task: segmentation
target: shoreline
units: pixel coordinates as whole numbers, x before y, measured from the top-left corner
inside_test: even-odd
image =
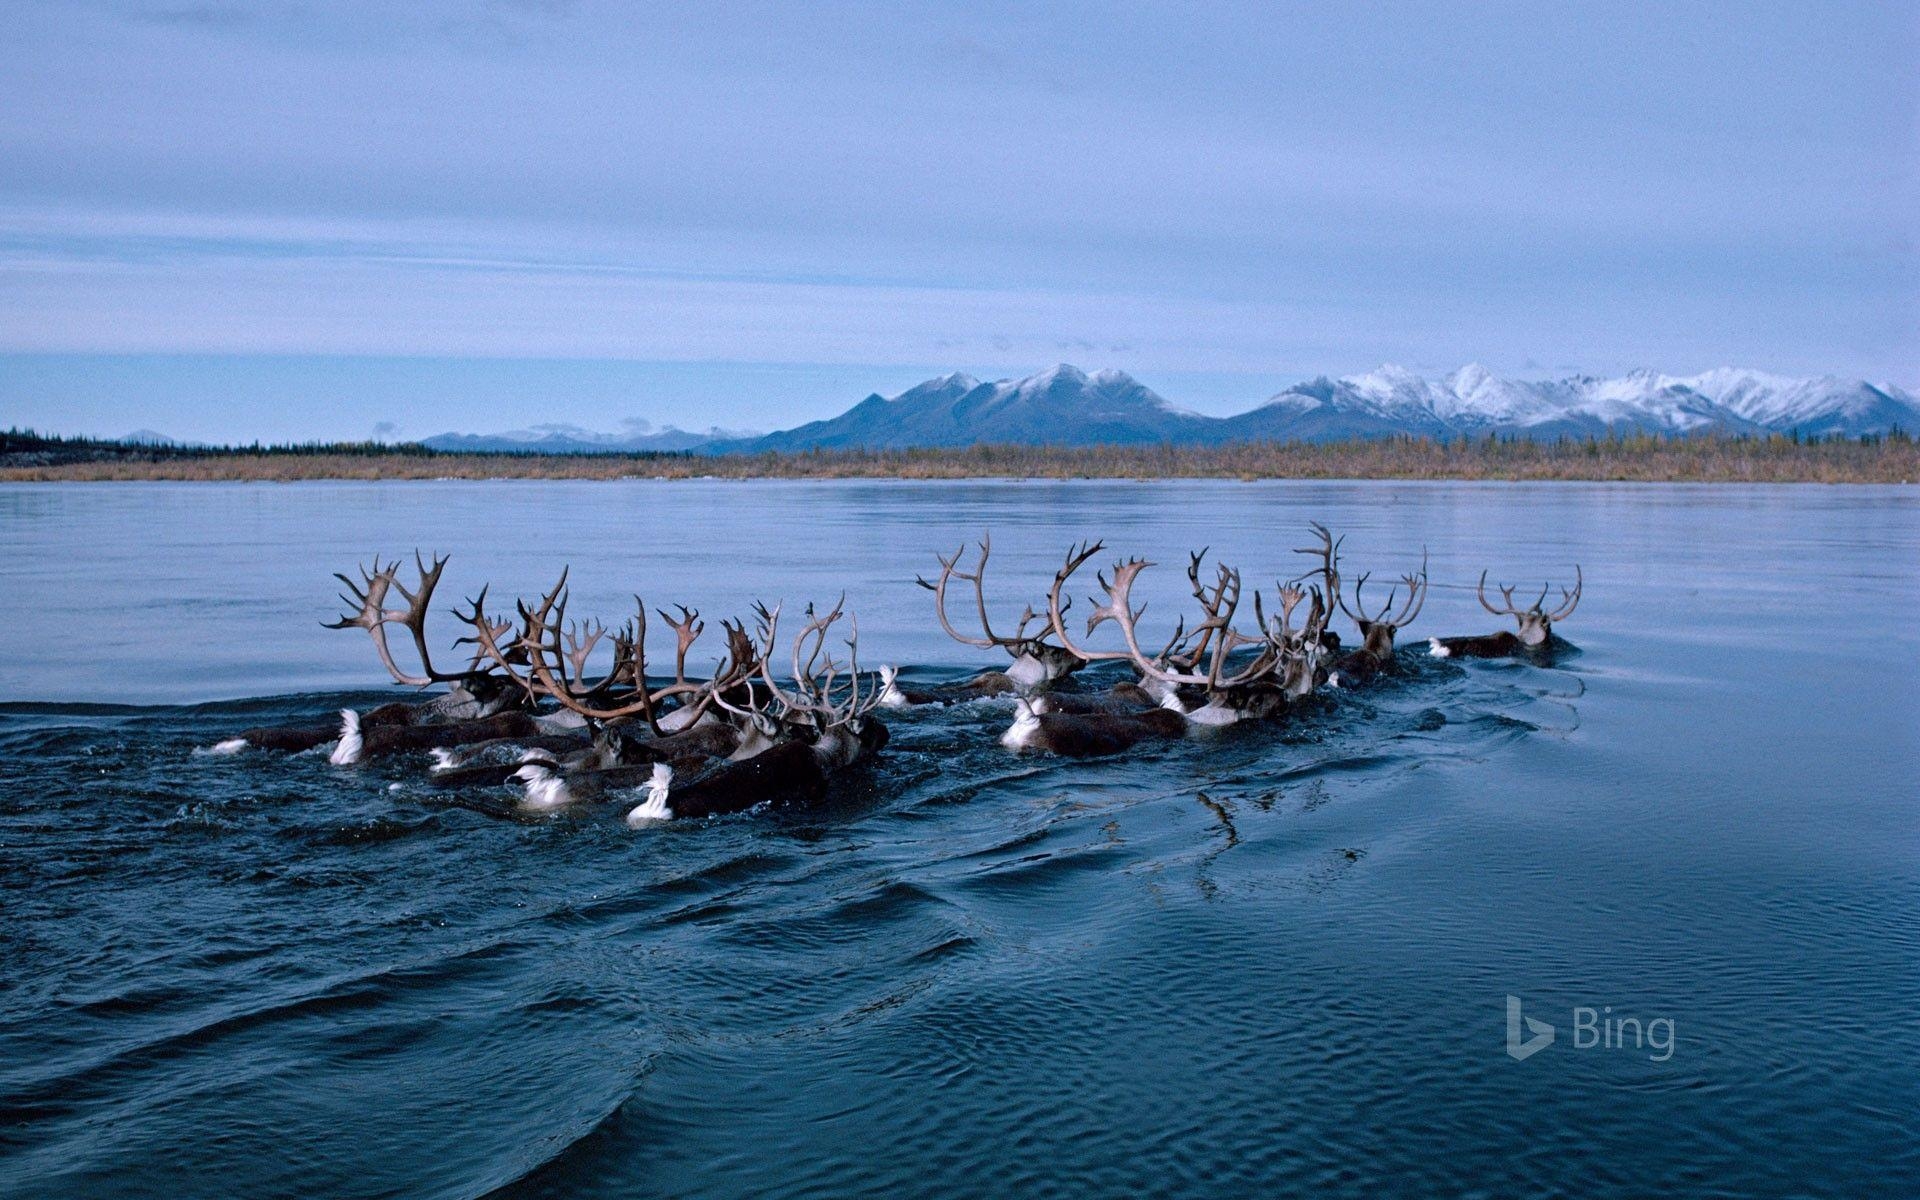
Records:
[[[764,480],[1038,481],[1323,480],[1543,482],[1912,484],[1920,479],[1920,447],[1909,441],[1796,443],[1780,441],[1702,441],[1547,444],[1346,443],[1330,445],[1258,445],[1217,448],[1124,447],[1065,450],[1035,447],[983,447],[946,451],[840,451],[752,457],[278,453],[214,452],[0,464],[0,483],[163,482]]]

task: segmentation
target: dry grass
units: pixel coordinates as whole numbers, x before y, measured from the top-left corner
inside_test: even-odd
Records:
[[[460,479],[781,478],[819,479],[1108,478],[1574,480],[1653,482],[1732,482],[1909,483],[1920,480],[1920,450],[1910,438],[1897,436],[1859,441],[1800,442],[1786,437],[1669,439],[1643,436],[1548,443],[1479,440],[1442,443],[1413,438],[1321,444],[1255,443],[1222,447],[1104,447],[1080,449],[1021,446],[980,446],[956,450],[826,451],[786,455],[703,457],[675,455],[552,456],[434,454],[408,450],[203,451],[96,457],[73,461],[0,464],[0,481],[254,481]]]

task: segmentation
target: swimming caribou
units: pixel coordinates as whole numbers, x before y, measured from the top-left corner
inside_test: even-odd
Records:
[[[1361,646],[1337,659],[1326,672],[1329,685],[1338,688],[1351,687],[1368,682],[1393,662],[1396,634],[1415,619],[1424,605],[1428,589],[1427,557],[1424,549],[1419,571],[1402,575],[1378,610],[1370,613],[1364,605],[1363,590],[1372,573],[1363,573],[1354,584],[1352,609],[1347,604],[1338,562],[1342,538],[1334,538],[1326,527],[1316,522],[1310,525],[1320,544],[1296,552],[1320,557],[1322,565],[1308,574],[1318,574],[1330,600],[1355,623],[1362,639]],[[1406,597],[1396,611],[1395,603],[1400,587],[1406,588]]]
[[[1440,658],[1458,657],[1495,658],[1544,653],[1550,650],[1553,639],[1552,625],[1572,615],[1580,600],[1583,584],[1581,568],[1575,563],[1576,582],[1572,589],[1561,588],[1561,602],[1550,613],[1544,606],[1552,584],[1545,583],[1540,594],[1526,609],[1515,607],[1514,587],[1496,585],[1503,597],[1503,605],[1497,609],[1487,599],[1485,593],[1488,572],[1483,570],[1476,590],[1480,605],[1496,616],[1509,615],[1516,619],[1518,630],[1479,636],[1461,636],[1429,639],[1430,654]]]
[[[1044,611],[1026,607],[1008,635],[992,627],[984,583],[993,543],[984,535],[970,569],[962,566],[965,549],[937,557],[942,570],[928,588],[940,629],[964,644],[1005,653],[1011,661],[955,685],[909,687],[895,668],[861,669],[857,621],[839,600],[830,610],[806,606],[796,635],[783,644],[780,605],[754,605],[751,621],[722,621],[725,650],[707,674],[689,671],[689,658],[707,628],[697,609],[653,610],[673,635],[672,676],[648,673],[648,608],[641,599],[621,626],[569,618],[569,571],[537,599],[515,601],[513,620],[488,612],[486,587],[453,611],[464,661],[448,670],[435,662],[427,629],[430,604],[449,560],[415,554],[411,584],[400,581],[401,562],[376,559],[355,578],[341,574],[347,611],[328,626],[367,632],[379,662],[399,685],[449,689],[431,698],[342,711],[340,723],[247,729],[212,748],[325,752],[340,767],[408,753],[432,759],[431,786],[449,790],[515,785],[519,811],[536,815],[617,803],[630,826],[818,801],[838,773],[881,752],[890,739],[878,710],[1014,695],[1014,719],[998,740],[1007,748],[1077,758],[1120,753],[1225,727],[1285,717],[1327,685],[1351,689],[1393,667],[1396,636],[1421,613],[1429,588],[1426,560],[1399,579],[1376,610],[1363,601],[1370,572],[1354,580],[1350,602],[1340,562],[1343,539],[1312,522],[1316,544],[1294,551],[1317,561],[1306,573],[1277,579],[1271,618],[1260,590],[1244,588],[1241,569],[1220,561],[1206,571],[1207,550],[1188,555],[1185,584],[1198,613],[1179,615],[1165,641],[1148,641],[1133,589],[1151,561],[1127,556],[1094,573],[1097,592],[1083,621],[1070,623],[1073,582],[1106,545],[1093,540],[1070,547],[1046,591]],[[1502,606],[1488,601],[1484,571],[1476,595],[1489,612],[1514,617],[1518,629],[1479,637],[1429,639],[1437,657],[1489,657],[1543,653],[1582,595],[1579,566],[1575,582],[1549,611],[1548,586],[1525,608],[1501,585]],[[946,604],[955,581],[971,589],[980,636],[957,629]],[[1099,690],[1078,688],[1075,675],[1096,664],[1114,664],[1133,673]],[[1360,644],[1346,654],[1330,624],[1338,611],[1356,622]],[[406,632],[404,650],[388,640],[395,627]]]
[[[342,767],[409,751],[432,755],[439,788],[518,782],[526,810],[547,811],[586,798],[645,792],[679,816],[735,811],[780,798],[817,796],[832,774],[884,748],[888,730],[873,715],[882,697],[859,667],[858,624],[841,602],[822,614],[809,605],[791,652],[791,674],[784,682],[771,664],[780,638],[780,606],[755,606],[756,631],[741,622],[723,621],[727,651],[706,679],[689,675],[688,658],[706,628],[695,609],[656,613],[674,633],[673,676],[663,683],[648,674],[646,654],[648,608],[636,597],[634,614],[616,630],[597,620],[569,620],[568,571],[536,601],[517,601],[518,622],[489,614],[486,588],[453,615],[467,632],[453,644],[472,648],[457,671],[437,666],[426,627],[432,599],[448,560],[416,556],[413,586],[400,582],[401,563],[376,560],[355,579],[341,574],[349,611],[329,627],[363,629],[394,682],[415,687],[448,684],[450,692],[417,704],[386,704],[365,713],[344,709],[338,727],[302,726],[246,731],[214,749],[319,749],[332,742],[330,761]],[[387,635],[393,626],[405,630],[412,654],[404,663]],[[844,629],[845,662],[829,644]],[[592,669],[594,658],[609,651],[604,671]]]

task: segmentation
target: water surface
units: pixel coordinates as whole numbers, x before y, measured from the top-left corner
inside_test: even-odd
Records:
[[[786,1195],[1239,1195],[1259,1193],[1912,1194],[1920,1185],[1920,1038],[1910,1012],[1920,973],[1920,825],[1913,808],[1920,502],[1906,489],[1432,484],[644,482],[26,486],[0,489],[0,573],[12,620],[0,671],[0,1193],[31,1195]],[[1398,677],[1277,728],[1243,729],[1100,764],[1011,757],[993,743],[1010,714],[998,703],[900,717],[890,751],[815,813],[757,815],[633,834],[605,813],[543,824],[507,823],[445,801],[410,760],[337,770],[318,756],[195,756],[224,732],[390,695],[361,634],[330,631],[334,569],[417,546],[452,553],[441,606],[490,579],[497,595],[536,591],[571,562],[576,611],[684,601],[718,619],[755,599],[828,600],[844,589],[861,620],[863,658],[938,679],[993,661],[940,635],[913,576],[984,527],[995,531],[994,594],[1008,615],[1039,595],[1068,543],[1088,535],[1161,562],[1142,582],[1153,624],[1177,611],[1185,551],[1209,544],[1259,582],[1297,572],[1308,519],[1346,532],[1349,568],[1397,575],[1428,549],[1436,590],[1408,638],[1493,629],[1467,587],[1483,567],[1530,581],[1583,564],[1588,598],[1562,631],[1580,650],[1552,667],[1407,659]],[[1575,1006],[1675,1024],[1673,1052],[1576,1046]],[[1557,1043],[1521,1062],[1503,1051],[1507,995],[1557,1027]]]

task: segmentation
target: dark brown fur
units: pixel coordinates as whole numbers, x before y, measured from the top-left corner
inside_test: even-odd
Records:
[[[911,705],[950,705],[979,699],[1011,694],[1018,690],[1017,686],[1006,673],[998,671],[987,671],[964,681],[930,687],[919,688],[896,681],[895,686]]]
[[[1050,752],[1063,757],[1082,758],[1120,754],[1143,740],[1180,738],[1192,727],[1185,717],[1168,709],[1154,708],[1130,714],[1080,714],[1044,713],[1039,715],[1039,727],[1024,748]]]
[[[333,741],[339,736],[340,726],[338,719],[324,724],[257,727],[244,730],[235,735],[254,748],[291,753],[304,752]],[[361,720],[363,730],[412,724],[423,717],[426,705],[401,702],[390,702],[363,714]]]
[[[476,720],[439,724],[366,727],[366,718],[362,718],[362,760],[406,752],[465,745],[490,740],[539,736],[540,730],[533,716],[524,712],[508,712]]]
[[[1079,715],[1134,715],[1159,708],[1159,701],[1138,684],[1123,681],[1115,684],[1105,693],[1049,692],[1035,699],[1036,710],[1044,714]]]
[[[1501,631],[1490,635],[1435,638],[1430,640],[1431,644],[1444,648],[1448,652],[1442,657],[1459,657],[1488,659],[1508,657],[1523,653],[1527,649],[1513,631]]]

